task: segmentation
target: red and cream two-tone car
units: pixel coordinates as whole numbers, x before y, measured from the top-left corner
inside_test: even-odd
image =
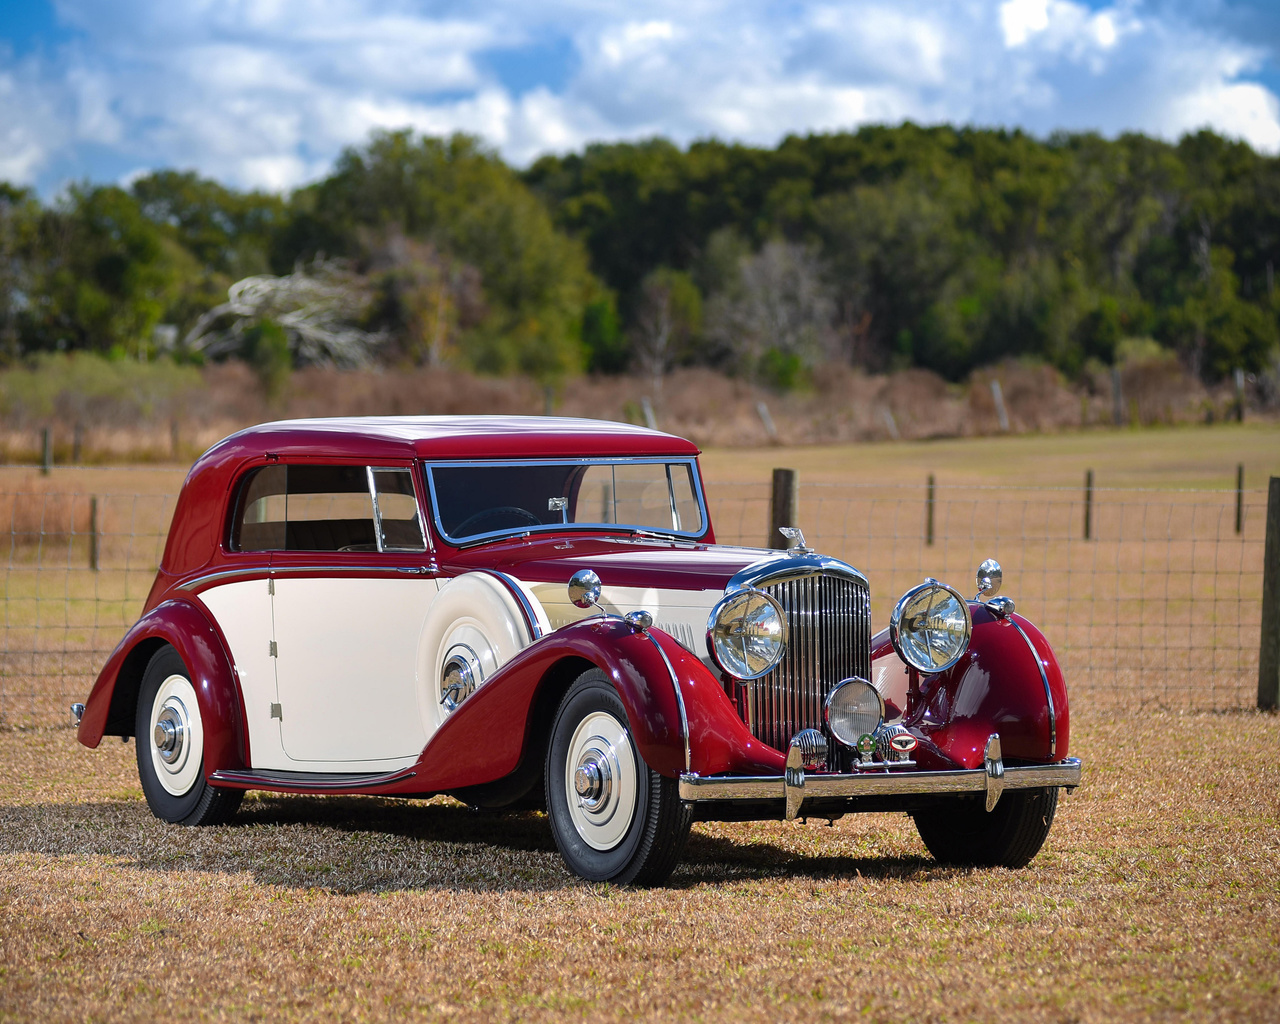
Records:
[[[796,530],[789,551],[716,545],[694,445],[675,436],[612,422],[554,418],[419,417],[303,420],[265,424],[230,436],[201,456],[184,483],[158,574],[140,618],[112,654],[78,715],[80,742],[94,748],[105,735],[134,736],[141,783],[152,812],[166,821],[195,825],[227,822],[247,790],[426,798],[441,793],[489,809],[544,807],[563,860],[584,879],[658,883],[676,866],[692,821],[838,816],[855,811],[908,811],[932,855],[945,862],[1022,866],[1038,852],[1052,824],[1060,790],[1078,785],[1082,765],[1068,754],[1068,705],[1063,673],[1042,634],[999,596],[1000,566],[985,561],[974,600],[931,578],[901,597],[885,630],[872,634],[869,582],[856,568],[808,549]]]

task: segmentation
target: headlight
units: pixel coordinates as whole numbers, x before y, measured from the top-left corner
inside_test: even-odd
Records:
[[[883,722],[885,706],[881,695],[864,679],[854,677],[842,681],[834,687],[824,703],[824,715],[830,732],[839,742],[851,748],[855,747],[860,737],[874,733]]]
[[[955,664],[968,648],[972,627],[968,604],[957,591],[934,580],[930,579],[905,593],[894,609],[890,621],[890,637],[895,649],[904,662],[922,672],[931,674],[945,670]]]
[[[777,666],[784,653],[788,635],[787,625],[783,611],[777,601],[761,591],[746,589],[731,594],[720,600],[712,611],[708,623],[708,647],[717,664],[728,674],[742,680],[751,680],[763,676]]]

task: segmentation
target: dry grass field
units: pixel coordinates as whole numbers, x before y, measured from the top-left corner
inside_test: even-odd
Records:
[[[133,745],[108,742],[92,753],[77,746],[68,730],[0,732],[0,1020],[470,1020],[943,1021],[1280,1020],[1280,717],[1255,713],[1111,716],[1077,705],[1072,748],[1087,764],[1084,785],[1064,800],[1044,851],[1024,870],[958,871],[933,864],[905,816],[876,815],[823,822],[696,826],[684,862],[665,889],[638,891],[576,881],[562,867],[543,816],[481,817],[443,798],[423,805],[355,798],[251,797],[232,826],[198,830],[162,825],[149,816],[136,781]]]
[[[963,871],[935,866],[905,816],[864,816],[826,822],[696,825],[684,863],[663,890],[636,891],[582,883],[565,873],[542,815],[480,817],[453,802],[250,796],[233,826],[197,831],[162,825],[149,815],[137,781],[132,742],[85,750],[56,722],[132,619],[149,583],[184,467],[57,469],[46,479],[27,469],[0,468],[0,515],[8,519],[0,696],[0,1020],[547,1020],[560,1019],[1104,1021],[1118,1019],[1280,1020],[1280,717],[1252,712],[1189,712],[1195,692],[1226,708],[1247,704],[1256,678],[1257,599],[1265,477],[1280,473],[1280,427],[1249,425],[794,448],[710,449],[703,460],[721,539],[762,543],[770,468],[789,465],[801,471],[801,519],[812,542],[869,570],[879,621],[892,597],[926,570],[967,587],[977,555],[992,553],[1005,563],[1009,591],[1065,653],[1073,696],[1073,753],[1086,759],[1085,785],[1062,802],[1045,850],[1024,871]],[[1097,473],[1096,542],[1079,540],[1083,469]],[[88,499],[99,495],[102,569],[88,570]],[[936,544],[923,543],[924,478],[937,475]],[[1245,532],[1233,534],[1235,464],[1246,465]]]

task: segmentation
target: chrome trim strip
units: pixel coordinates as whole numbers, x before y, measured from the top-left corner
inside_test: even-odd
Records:
[[[869,580],[853,566],[831,557],[812,553],[804,554],[784,551],[762,559],[743,568],[731,578],[725,588],[725,594],[746,587],[761,588],[765,586],[822,575],[841,576],[858,582],[869,587]]]
[[[518,585],[513,577],[498,570],[484,568],[471,571],[489,574],[505,585],[519,603],[524,614],[533,642],[541,639],[543,633],[538,623],[536,613],[522,588]]]
[[[240,578],[247,580],[262,578],[322,572],[335,574],[394,573],[410,573],[426,575],[434,571],[434,566],[406,567],[392,564],[380,565],[333,565],[271,566],[263,565],[217,571],[199,576],[177,585],[174,589],[182,591],[192,592],[205,588],[208,584]]]
[[[561,530],[611,530],[615,532],[653,532],[656,536],[687,541],[704,537],[710,528],[708,511],[696,457],[682,456],[611,457],[601,456],[558,459],[423,461],[422,465],[427,486],[432,521],[439,536],[453,547],[465,548],[494,539]],[[637,524],[599,523],[560,523],[527,526],[454,539],[444,530],[439,514],[439,504],[433,470],[437,468],[484,467],[494,468],[548,465],[592,465],[613,466],[630,464],[662,464],[668,467],[678,464],[688,466],[698,502],[702,522],[700,531],[669,531]]]
[[[646,631],[644,635],[651,641],[664,661],[673,685],[679,710],[684,751],[685,773],[691,772],[691,757],[690,734],[686,708],[678,678],[670,659],[656,638]]]
[[[1056,712],[1046,670],[1040,655],[1025,632],[1017,622],[1011,616],[1006,620],[1011,623],[1021,636],[1031,652],[1038,668],[1044,689],[1048,710],[1049,719],[1050,747],[1049,753],[1050,757],[1056,756]]]
[[[383,553],[384,549],[382,535],[382,527],[381,516],[374,478],[374,471],[372,467],[366,465],[366,479],[372,507],[375,530],[375,544],[378,552]]]
[[[948,771],[844,774],[805,774],[803,785],[805,797],[845,797],[973,792],[987,792],[990,772],[985,765],[981,769]],[[786,800],[787,776],[719,776],[703,777],[686,772],[679,778],[680,799],[690,802],[725,800]],[[1075,788],[1081,783],[1082,763],[1079,758],[1069,758],[1059,763],[1041,766],[1003,766],[1003,790],[1049,787]]]

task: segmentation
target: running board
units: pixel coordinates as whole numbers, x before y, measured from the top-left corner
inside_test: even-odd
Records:
[[[218,770],[209,775],[209,783],[247,789],[297,790],[309,792],[374,788],[416,777],[416,771],[411,768],[404,768],[388,773],[325,773],[270,770]]]

